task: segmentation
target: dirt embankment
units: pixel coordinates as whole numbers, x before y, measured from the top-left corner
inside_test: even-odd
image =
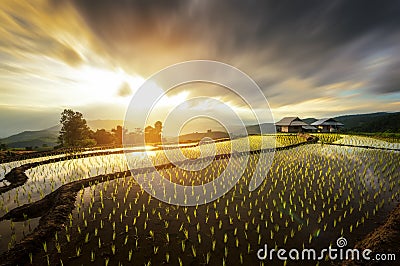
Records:
[[[396,258],[396,261],[379,261],[375,260],[365,261],[347,261],[342,264],[347,266],[354,265],[400,265],[399,261],[400,259],[400,203],[389,215],[386,221],[380,226],[370,233],[356,244],[354,248],[361,250],[370,249],[373,253],[390,254],[395,254]],[[373,254],[369,256],[373,259]]]
[[[20,221],[24,220],[28,217],[30,218],[41,217],[38,227],[30,234],[8,251],[0,255],[0,265],[26,265],[29,261],[29,253],[33,253],[41,247],[40,243],[53,236],[55,232],[61,229],[63,225],[67,220],[68,214],[74,209],[77,193],[81,189],[97,182],[102,182],[130,175],[130,171],[98,176],[66,184],[62,186],[39,201],[21,206],[12,210],[0,218],[0,220],[9,220]]]
[[[6,174],[4,180],[6,180],[11,184],[4,186],[0,187],[0,195],[10,190],[20,186],[24,184],[28,179],[25,173],[26,170],[33,168],[37,166],[42,165],[63,161],[82,158],[100,156],[104,155],[119,154],[123,153],[125,151],[120,150],[118,151],[101,151],[93,153],[68,155],[61,157],[54,158],[36,162],[28,163],[12,169],[9,173]]]
[[[42,157],[51,156],[62,154],[72,154],[89,151],[100,150],[110,149],[117,148],[122,148],[122,145],[107,145],[103,146],[99,146],[87,148],[78,148],[80,147],[72,148],[61,148],[53,150],[41,151],[0,151],[0,163],[6,163],[10,162],[36,158]]]
[[[28,179],[24,171],[28,169],[30,167],[25,166],[21,166],[19,167],[13,168],[10,172],[6,174],[4,180],[9,181],[10,185],[0,187],[0,195],[5,192],[17,187],[23,185]]]

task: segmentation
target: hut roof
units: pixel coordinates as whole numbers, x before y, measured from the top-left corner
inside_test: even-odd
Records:
[[[344,124],[339,122],[333,118],[325,118],[318,120],[311,124],[313,126],[344,126]]]
[[[296,117],[285,117],[276,123],[274,124],[277,126],[308,126],[308,124],[302,121],[300,118]]]
[[[309,125],[305,126],[302,126],[303,129],[308,130],[317,130],[317,128],[313,126]]]

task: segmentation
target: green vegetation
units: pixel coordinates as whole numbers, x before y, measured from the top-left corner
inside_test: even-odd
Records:
[[[111,129],[111,132],[104,129],[97,129],[94,133],[88,126],[86,121],[81,113],[68,109],[66,109],[62,112],[60,122],[62,127],[61,128],[58,139],[61,147],[88,147],[98,145],[111,145],[122,146],[122,138],[124,134],[127,134],[127,132],[122,126],[118,125],[115,129]]]
[[[342,138],[335,142],[335,144],[339,144],[355,146],[366,147],[371,147],[383,149],[391,149],[400,150],[400,142],[390,142],[372,137],[368,136],[352,135],[341,135]]]
[[[340,122],[344,124],[342,132],[353,132],[357,133],[362,132],[367,132],[371,133],[384,132],[400,133],[400,111],[395,113],[377,113],[354,115],[349,115],[336,117],[335,119]]]
[[[279,145],[280,143],[280,146],[287,146],[304,142],[307,140],[305,138],[300,136],[296,134],[286,133],[288,134],[282,133],[278,133],[280,134],[276,134],[276,140]]]
[[[157,121],[156,123],[155,121],[154,127],[150,126],[147,126],[144,131],[145,131],[145,137],[146,143],[160,143],[161,141],[162,122],[161,121]]]
[[[0,149],[1,151],[6,150],[7,150],[7,145],[3,143],[0,143]]]
[[[95,142],[99,145],[106,145],[114,142],[114,137],[112,133],[103,129],[97,129],[96,132],[93,132],[92,137],[97,141]]]
[[[399,143],[400,141],[400,133],[385,132],[367,133],[357,133],[349,132],[348,134],[356,135],[360,135],[369,137],[389,142],[395,143]]]
[[[44,130],[36,131],[25,131],[6,138],[0,139],[1,143],[5,144],[9,148],[15,148],[36,147],[42,147],[45,145],[50,149],[56,145],[58,134],[58,130],[49,129]]]
[[[319,138],[319,141],[322,143],[332,143],[337,141],[342,138],[340,134],[332,133],[313,133],[311,134]]]
[[[70,109],[65,109],[61,114],[60,122],[62,126],[58,140],[61,146],[66,147],[83,147],[97,144],[96,143],[95,140],[91,138],[90,130],[87,125],[86,121],[83,117],[82,113],[74,111]]]

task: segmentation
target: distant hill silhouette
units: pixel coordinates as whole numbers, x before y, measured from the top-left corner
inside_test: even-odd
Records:
[[[340,122],[344,124],[342,132],[368,132],[372,133],[379,132],[384,132],[388,131],[393,132],[400,132],[400,112],[393,113],[381,112],[376,113],[363,114],[351,115],[347,115],[336,117],[335,119]]]
[[[35,131],[24,131],[20,133],[10,136],[6,138],[0,139],[0,143],[5,144],[9,147],[14,148],[37,147],[41,147],[45,146],[52,147],[56,146],[61,125],[56,125],[49,128],[41,130]],[[123,120],[90,120],[86,122],[92,130],[103,129],[110,130],[118,125],[123,125]]]
[[[340,130],[343,132],[362,132],[366,133],[387,132],[400,132],[400,112],[391,113],[385,112],[379,112],[375,113],[361,114],[339,116],[334,118],[338,121],[344,124],[344,127]],[[260,130],[257,125],[251,125],[246,127],[249,134],[259,134]],[[318,120],[319,119],[313,118],[304,118],[303,121],[310,124]],[[270,122],[265,124],[260,124],[268,130],[272,124]]]
[[[5,144],[9,147],[15,148],[36,147],[34,146],[41,147],[45,146],[52,147],[57,145],[57,140],[59,132],[58,130],[53,130],[54,127],[48,129],[36,131],[25,131],[11,136],[6,138],[0,139],[0,143]]]

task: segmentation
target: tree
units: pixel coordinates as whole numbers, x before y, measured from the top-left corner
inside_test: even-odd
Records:
[[[97,144],[102,145],[113,144],[114,142],[114,138],[113,134],[109,132],[104,129],[97,130],[97,131],[93,133],[93,138],[96,140]]]
[[[65,147],[78,146],[84,146],[95,145],[96,141],[90,137],[91,132],[83,116],[80,112],[76,112],[70,109],[65,109],[61,114],[60,122],[62,126],[58,139],[60,144]]]
[[[154,127],[150,126],[147,126],[145,129],[145,138],[146,142],[153,143],[157,142],[161,142],[161,137],[162,125],[161,121],[157,121],[154,125]]]
[[[127,133],[127,130],[122,127],[123,126],[118,125],[116,128],[111,130],[114,134],[115,144],[120,145],[122,144],[122,141],[123,135]]]
[[[157,142],[161,142],[161,137],[162,127],[162,123],[161,121],[157,121],[154,126],[154,132],[155,136],[154,137],[156,141]]]
[[[0,150],[7,150],[7,148],[6,144],[1,143],[0,146]]]
[[[147,126],[145,129],[145,139],[146,143],[150,143],[155,142],[154,139],[154,128],[151,126]]]

